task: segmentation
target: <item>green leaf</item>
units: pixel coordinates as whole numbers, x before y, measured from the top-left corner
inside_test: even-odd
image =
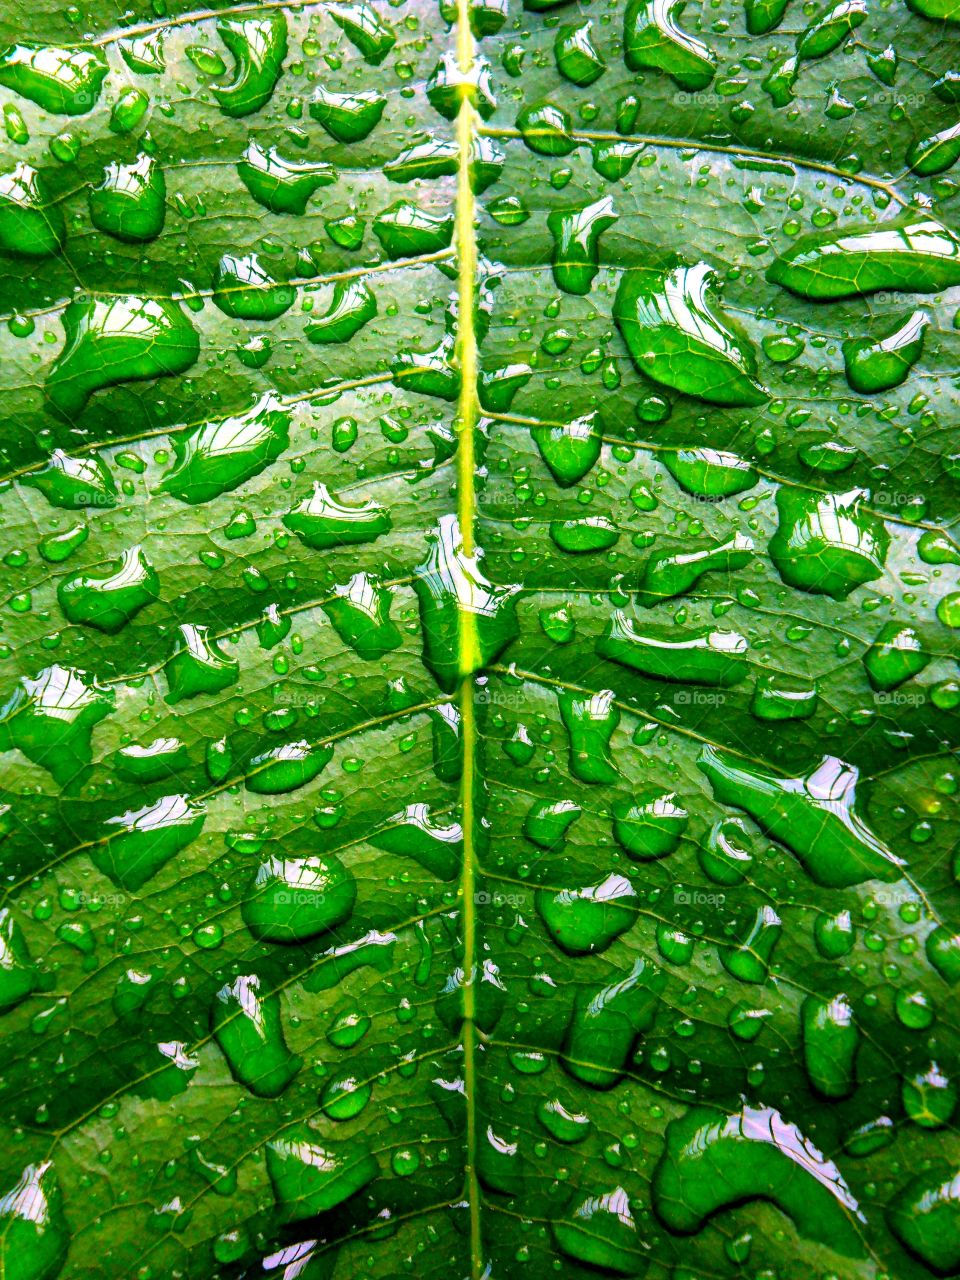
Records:
[[[0,94],[7,145],[0,167],[2,620],[0,643],[0,1026],[0,1276],[12,1280],[395,1280],[625,1276],[875,1280],[960,1275],[958,761],[960,234],[955,213],[960,12],[954,0],[909,0],[908,6],[620,0],[603,9],[556,0],[218,5],[138,0],[126,10],[12,2],[1,15]]]

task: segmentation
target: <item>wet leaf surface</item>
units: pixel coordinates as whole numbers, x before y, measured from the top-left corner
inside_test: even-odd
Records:
[[[923,1277],[960,1274],[960,1155],[954,1126],[960,1049],[952,990],[960,975],[956,850],[958,715],[957,373],[960,242],[955,225],[960,10],[943,0],[837,5],[518,2],[253,4],[198,11],[156,0],[149,9],[9,4],[0,16],[2,493],[0,1014],[6,1045],[0,1080],[0,1274],[13,1280],[295,1280],[502,1277]]]

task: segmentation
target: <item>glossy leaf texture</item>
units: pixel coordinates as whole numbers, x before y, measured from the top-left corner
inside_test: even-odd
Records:
[[[960,8],[948,0],[732,3],[372,0],[307,4],[29,6],[10,0],[0,15],[2,492],[0,1067],[0,1275],[11,1280],[362,1280],[593,1277],[909,1280],[960,1274],[958,783],[958,416]]]

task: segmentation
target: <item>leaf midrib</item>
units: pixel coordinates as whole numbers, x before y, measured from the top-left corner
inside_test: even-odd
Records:
[[[460,105],[456,121],[458,163],[455,217],[455,246],[458,262],[456,355],[461,376],[457,408],[457,515],[464,557],[473,557],[476,510],[474,433],[479,411],[475,317],[475,284],[477,257],[474,198],[469,164],[476,127],[468,80],[474,64],[474,41],[469,20],[469,0],[457,0],[456,57],[464,82],[459,87]],[[463,963],[463,1018],[462,1029],[466,1118],[465,1190],[470,1216],[470,1277],[481,1280],[483,1255],[480,1230],[479,1193],[476,1166],[477,1145],[475,984],[477,980],[476,857],[474,842],[476,786],[475,772],[477,739],[473,693],[475,669],[479,666],[479,647],[475,616],[460,603],[458,610],[458,635],[460,682],[458,698],[462,729],[463,766],[461,780],[461,816],[464,839],[460,890],[461,898]]]

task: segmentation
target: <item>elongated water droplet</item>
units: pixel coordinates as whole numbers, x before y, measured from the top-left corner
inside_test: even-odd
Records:
[[[851,387],[862,394],[874,394],[892,389],[905,381],[923,349],[924,332],[929,320],[923,311],[915,311],[906,321],[896,323],[879,339],[861,338],[849,339],[842,345],[847,379]]]
[[[734,453],[701,447],[674,450],[667,450],[659,455],[668,471],[687,492],[699,497],[711,499],[727,497],[751,489],[757,482],[757,474],[747,462]]]
[[[213,276],[213,295],[215,303],[228,316],[245,320],[270,321],[279,317],[292,306],[296,298],[296,287],[277,281],[261,263],[256,252],[240,257],[228,253],[221,258]]]
[[[97,103],[103,81],[109,69],[102,49],[64,48],[32,44],[7,45],[0,54],[0,84],[34,101],[44,110],[56,114],[80,115],[89,112]]]
[[[631,970],[609,985],[589,990],[578,988],[562,1048],[561,1061],[567,1072],[580,1082],[597,1089],[610,1089],[623,1077],[636,1037],[652,1027],[660,996],[666,986],[666,976],[646,960],[640,958],[635,961]]]
[[[651,791],[642,792],[632,800],[616,802],[613,807],[613,828],[616,839],[632,858],[644,861],[661,858],[675,850],[688,825],[688,814],[673,792]]]
[[[118,750],[113,757],[116,769],[123,776],[137,782],[154,782],[174,775],[188,764],[188,751],[179,738],[156,738],[147,745],[131,744]]]
[[[375,295],[363,279],[353,279],[348,281],[337,282],[329,294],[329,301],[326,311],[306,325],[304,331],[309,341],[320,344],[340,344],[348,342],[377,314],[378,309]],[[308,298],[318,291],[312,285],[304,291]]]
[[[0,908],[0,1013],[10,1010],[24,999],[38,986],[38,976],[21,931],[10,908]],[[0,1219],[2,1219],[2,1208],[0,1208]]]
[[[741,931],[741,935],[733,946],[720,948],[720,958],[727,971],[740,981],[761,984],[766,981],[769,965],[782,931],[782,922],[774,909],[768,905],[760,906]]]
[[[377,660],[401,645],[400,632],[390,618],[392,592],[380,584],[375,577],[359,572],[347,584],[334,588],[334,598],[322,605],[341,639],[362,658],[367,661]]]
[[[42,174],[25,162],[18,162],[13,168],[0,175],[0,251],[18,256],[42,258],[57,254],[63,246],[66,235],[64,217],[59,207],[50,203]]]
[[[621,934],[631,927],[636,918],[636,894],[631,884],[622,876],[612,873],[599,883],[581,888],[556,892],[543,889],[537,891],[536,905],[552,938],[564,951],[574,955],[603,951]]]
[[[893,620],[886,622],[862,660],[873,689],[886,692],[896,688],[925,669],[932,659],[916,630],[910,625]]]
[[[482,551],[469,556],[465,553],[458,520],[454,514],[443,516],[436,530],[428,536],[429,549],[423,562],[415,568],[415,584],[424,638],[424,662],[444,690],[452,691],[463,677],[493,662],[517,633],[515,586],[494,586],[487,579],[481,566]],[[464,645],[461,635],[461,614],[468,614],[472,631],[471,642]]]
[[[54,1280],[63,1267],[70,1241],[70,1235],[64,1213],[59,1182],[52,1161],[27,1165],[16,1182],[0,1199],[0,1274],[12,1280]]]
[[[386,106],[386,98],[378,92],[369,90],[337,93],[320,86],[315,91],[309,105],[309,112],[336,141],[349,144],[365,139],[379,122]]]
[[[402,200],[394,203],[374,219],[373,230],[389,258],[396,259],[434,253],[449,246],[453,235],[454,218],[452,213],[438,215],[427,212],[408,200]]]
[[[250,142],[238,165],[238,174],[249,192],[258,203],[273,213],[302,215],[315,191],[336,181],[338,173],[330,164],[322,161],[309,162],[289,160],[282,156],[276,147],[266,150],[256,142]]]
[[[130,810],[121,815],[107,819],[101,839],[92,849],[90,855],[96,866],[116,884],[129,892],[136,892],[172,858],[195,839],[203,828],[206,812],[204,805],[182,794],[166,796],[137,810]]]
[[[575,778],[593,784],[614,782],[619,775],[610,755],[611,738],[620,721],[620,712],[613,691],[608,689],[592,694],[563,691],[558,694],[558,706],[562,720],[569,736],[570,748],[570,771]]]
[[[342,504],[321,482],[315,482],[312,496],[304,500],[290,512],[283,516],[283,524],[299,537],[306,546],[316,550],[360,544],[374,540],[388,532],[391,527],[391,519],[385,508],[372,501],[359,505]]]
[[[882,575],[890,540],[889,534],[882,519],[865,507],[866,491],[855,489],[843,494],[820,493],[783,487],[777,491],[778,527],[769,544],[769,554],[777,570],[788,585],[808,592],[831,595],[838,600],[844,599],[859,586]]]
[[[58,783],[67,784],[80,774],[92,759],[91,737],[94,726],[112,712],[115,701],[114,690],[100,685],[95,678],[82,671],[57,664],[43,669],[34,677],[23,677],[0,711],[0,750],[18,749],[29,759],[46,768]]]
[[[590,1131],[591,1123],[587,1115],[571,1111],[557,1098],[543,1100],[539,1105],[537,1115],[546,1130],[557,1140],[566,1143],[576,1143],[584,1140]]]
[[[551,852],[560,852],[564,846],[568,832],[571,826],[582,813],[581,807],[571,800],[549,801],[536,802],[526,815],[523,827],[523,834],[538,846]]]
[[[166,187],[163,170],[154,157],[142,152],[131,164],[112,163],[106,167],[101,185],[90,192],[91,221],[99,229],[125,242],[139,243],[151,240],[161,233],[165,217]]]
[[[566,79],[579,87],[587,87],[601,77],[607,66],[593,44],[591,33],[593,24],[590,20],[575,24],[563,26],[558,31],[554,41],[554,55],[558,71]]]
[[[612,1275],[634,1276],[646,1269],[649,1244],[639,1235],[628,1193],[623,1187],[617,1186],[612,1189],[589,1194],[577,1202],[564,1218],[552,1221],[551,1230],[557,1246],[565,1256]]]
[[[683,8],[683,0],[630,0],[625,12],[624,27],[624,53],[627,66],[634,71],[649,69],[661,70],[671,77],[679,88],[690,91],[702,90],[712,81],[716,67],[716,56],[703,41],[681,29],[676,20]]]
[[[842,44],[856,28],[864,22],[867,16],[866,0],[831,0],[817,16],[796,38],[797,60],[814,60],[827,56]]]
[[[65,617],[73,624],[90,626],[106,634],[116,634],[141,610],[159,597],[159,578],[140,547],[136,546],[124,552],[121,560],[109,562],[106,571],[99,575],[80,573],[64,579],[58,584],[57,597]]]
[[[771,1201],[792,1220],[800,1237],[821,1243],[848,1257],[860,1258],[865,1254],[861,1233],[866,1220],[836,1165],[825,1157],[798,1129],[770,1107],[744,1105],[740,1111],[725,1115],[712,1109],[694,1108],[668,1125],[664,1152],[656,1168],[651,1189],[655,1212],[670,1229],[683,1234],[698,1232],[713,1213],[760,1196]]]
[[[196,696],[215,694],[229,687],[237,681],[239,674],[239,661],[225,655],[205,625],[181,624],[177,630],[173,653],[164,666],[168,684],[167,703],[171,705]]]
[[[747,338],[735,330],[709,297],[715,277],[712,268],[702,262],[689,266],[681,264],[666,270],[630,267],[621,278],[613,308],[614,319],[639,370],[658,383],[713,404],[737,406],[761,405],[769,396],[757,379],[756,355]]]
[[[412,858],[434,875],[445,881],[454,880],[461,870],[463,853],[463,830],[459,822],[442,822],[434,818],[428,804],[416,803],[392,816],[387,826],[369,837],[370,843],[388,852]]]
[[[382,21],[376,9],[364,0],[354,4],[331,4],[328,9],[329,14],[366,61],[376,67],[382,63],[396,43],[396,37],[391,27]]]
[[[595,412],[566,424],[546,426],[542,425],[533,427],[531,433],[552,475],[561,487],[569,487],[581,480],[598,461],[601,451],[601,441],[599,424]]]
[[[639,629],[622,611],[616,611],[595,646],[598,655],[654,678],[724,687],[736,684],[746,676],[748,669],[746,655],[749,646],[746,638],[736,632],[706,628],[702,629],[671,628],[657,625]]]
[[[110,508],[117,504],[117,490],[113,477],[99,456],[95,453],[73,458],[57,448],[42,469],[24,476],[21,483],[38,488],[52,505],[65,509]]]
[[[290,1052],[285,1043],[281,1019],[280,996],[275,992],[262,992],[259,976],[252,974],[242,976],[219,990],[211,1009],[211,1029],[235,1078],[258,1097],[276,1097],[289,1085],[302,1064],[302,1059]]]
[[[767,270],[767,278],[805,299],[830,300],[853,297],[881,290],[934,293],[960,282],[960,239],[928,215],[915,214],[881,227],[868,226],[847,231],[836,230],[803,236]]]
[[[257,111],[269,101],[279,78],[287,49],[287,24],[285,14],[279,9],[263,10],[263,15],[221,19],[217,25],[218,34],[234,58],[236,65],[234,77],[228,84],[212,86],[212,91],[224,113],[232,117],[241,117]]]
[[[176,433],[171,436],[177,463],[164,475],[159,488],[184,502],[197,505],[231,491],[261,472],[279,457],[289,444],[289,429],[293,414],[280,405],[273,393],[269,392],[244,413],[205,423],[188,434]]]
[[[199,337],[177,302],[168,298],[144,298],[128,296],[87,298],[70,301],[63,314],[66,344],[47,378],[46,391],[50,407],[70,420],[78,416],[93,392],[125,381],[147,379],[183,373],[194,364],[199,354]]]
[[[554,239],[553,272],[557,286],[567,292],[580,295],[587,295],[599,270],[599,243],[602,233],[614,224],[618,217],[610,197],[604,197],[599,200],[581,208],[551,211],[547,219],[548,228]]]
[[[355,1137],[345,1144],[336,1145],[306,1124],[297,1124],[266,1144],[266,1166],[279,1208],[286,1222],[296,1221],[329,1211],[353,1196],[375,1178],[379,1171],[376,1160],[364,1144]]]
[[[944,1160],[938,1160],[932,1168],[915,1176],[896,1194],[886,1210],[887,1223],[901,1244],[937,1275],[951,1275],[960,1270],[960,1171]]]
[[[666,599],[687,593],[696,585],[705,573],[715,571],[730,574],[746,566],[753,558],[754,545],[752,539],[738,532],[724,544],[712,543],[699,549],[655,554],[648,559],[642,569],[637,597],[639,603],[649,608]]]
[[[859,1033],[848,998],[843,994],[830,998],[808,996],[803,1005],[801,1014],[803,1041],[804,1062],[811,1085],[821,1095],[828,1098],[848,1097],[855,1087],[855,1063],[859,1042]]]
[[[796,777],[780,777],[754,764],[736,762],[730,754],[708,747],[703,750],[697,764],[711,782],[718,799],[748,812],[767,833],[790,848],[816,883],[832,887],[845,887],[876,878],[890,883],[900,878],[905,864],[885,846],[864,823],[857,810],[857,768],[829,755],[807,774]]]
[[[317,777],[333,756],[333,748],[323,743],[314,745],[304,740],[300,740],[269,749],[254,756],[250,761],[245,782],[248,790],[258,794],[282,794],[298,789]]]

